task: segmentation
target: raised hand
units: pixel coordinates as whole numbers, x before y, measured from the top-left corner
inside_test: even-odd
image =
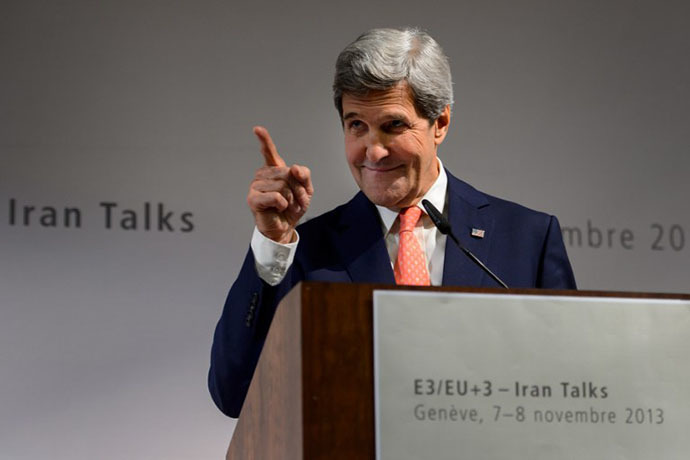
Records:
[[[306,212],[313,194],[310,171],[306,166],[293,165],[288,167],[285,162],[280,156],[268,132],[264,127],[257,126],[252,129],[259,140],[262,154],[264,158],[264,165],[256,171],[254,179],[250,185],[247,201],[254,216],[257,228],[265,236],[277,242],[288,243],[293,241],[295,234],[294,230],[299,220]]]

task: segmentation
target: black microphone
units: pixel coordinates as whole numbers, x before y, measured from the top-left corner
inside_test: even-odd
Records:
[[[453,233],[449,222],[434,205],[424,198],[421,203],[434,224],[441,233],[449,236],[462,251],[469,258],[494,280],[504,288],[508,289],[508,286],[471,252],[466,247],[462,246],[457,238]]]

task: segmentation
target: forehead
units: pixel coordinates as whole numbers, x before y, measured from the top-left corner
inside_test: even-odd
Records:
[[[345,93],[342,98],[343,118],[346,119],[356,116],[367,116],[384,115],[393,113],[397,113],[412,116],[417,115],[413,100],[411,91],[406,84],[400,84],[388,90],[378,91],[371,91],[365,95],[356,95],[349,93]]]

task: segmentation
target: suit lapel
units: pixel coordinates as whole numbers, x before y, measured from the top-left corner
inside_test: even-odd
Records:
[[[336,239],[339,253],[352,282],[394,284],[395,280],[382,232],[380,218],[375,207],[360,191],[343,210]]]
[[[486,211],[489,203],[485,196],[469,185],[448,173],[448,211],[447,216],[450,222],[454,233],[462,245],[468,249],[491,268],[488,256],[493,234],[494,220]],[[443,276],[442,285],[447,286],[494,286],[494,282],[459,249],[449,237],[446,242]],[[484,230],[484,238],[478,238],[471,236],[473,229]]]

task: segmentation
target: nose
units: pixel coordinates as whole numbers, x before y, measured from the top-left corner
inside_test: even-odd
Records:
[[[377,163],[378,162],[389,155],[389,152],[382,139],[375,132],[371,132],[367,137],[366,144],[366,154],[367,160],[373,163]]]

